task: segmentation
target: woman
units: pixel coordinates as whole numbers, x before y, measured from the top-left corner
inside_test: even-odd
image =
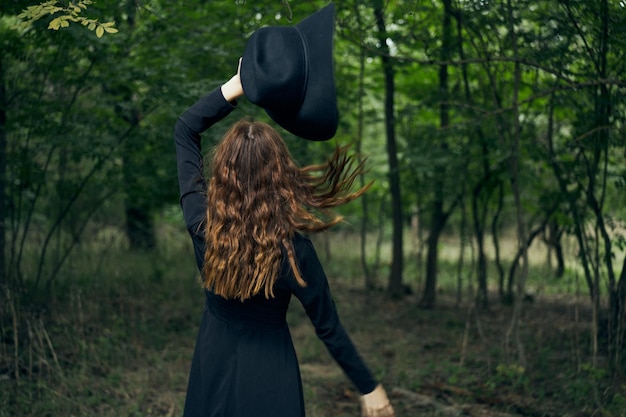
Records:
[[[338,148],[327,165],[299,169],[291,158],[284,142],[275,130],[267,124],[243,120],[233,125],[215,149],[211,168],[212,174],[208,188],[202,175],[201,133],[230,113],[243,92],[239,70],[231,79],[198,101],[179,117],[175,127],[175,137],[181,204],[186,225],[192,239],[198,268],[202,271],[206,300],[191,367],[184,416],[271,417],[304,416],[302,385],[296,356],[286,320],[286,313],[292,293],[302,303],[319,337],[362,395],[361,404],[363,416],[394,416],[394,411],[383,388],[372,376],[340,323],[324,272],[311,241],[298,233],[324,230],[340,221],[338,216],[317,215],[360,196],[366,188],[350,193],[352,182],[362,171],[362,165],[354,166],[346,148]]]
[[[347,153],[347,148],[338,148],[327,164],[299,169],[279,134],[267,124],[243,120],[232,126],[214,150],[209,186],[202,177],[201,133],[233,111],[240,95],[263,108],[276,123],[301,138],[318,141],[333,137],[338,125],[332,51],[335,9],[332,3],[293,26],[272,26],[258,29],[249,37],[236,75],[192,106],[177,120],[175,132],[181,204],[206,292],[206,302],[192,362],[185,406],[185,416],[266,417],[292,417],[304,415],[303,395],[298,363],[286,320],[286,314],[292,294],[302,303],[319,337],[362,395],[361,401],[363,416],[393,416],[394,412],[383,388],[372,376],[340,323],[324,272],[311,242],[298,233],[324,231],[342,219],[328,210],[359,197],[367,187],[351,193],[350,188],[362,169]]]

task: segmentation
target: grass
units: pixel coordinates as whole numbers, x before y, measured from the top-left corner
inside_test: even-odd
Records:
[[[528,363],[521,367],[514,348],[504,343],[512,308],[493,302],[489,311],[473,311],[468,295],[459,306],[456,302],[457,269],[455,243],[442,242],[438,303],[436,310],[418,309],[420,274],[409,253],[405,269],[406,282],[414,293],[394,302],[384,295],[389,247],[382,247],[381,262],[376,274],[381,291],[364,292],[356,235],[342,233],[314,239],[328,274],[342,321],[375,375],[387,386],[399,416],[449,416],[452,410],[465,415],[580,416],[626,416],[626,383],[611,375],[600,354],[594,366],[591,349],[589,304],[583,290],[576,286],[576,272],[570,269],[561,281],[549,280],[549,272],[535,257],[528,285],[536,290],[535,301],[524,306],[522,333]],[[189,367],[203,300],[191,249],[184,231],[166,224],[160,228],[158,253],[129,253],[114,232],[77,251],[54,286],[47,312],[19,309],[19,378],[15,378],[13,328],[7,310],[3,308],[0,368],[0,416],[181,416]],[[307,413],[309,417],[341,417],[358,415],[358,394],[318,340],[302,308],[294,300],[288,317],[302,369]],[[463,280],[472,280],[469,271]]]

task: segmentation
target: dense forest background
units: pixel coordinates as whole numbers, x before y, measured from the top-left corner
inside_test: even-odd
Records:
[[[320,163],[336,145],[349,143],[370,169],[360,181],[375,183],[364,197],[340,210],[347,222],[315,240],[335,287],[349,327],[370,357],[377,375],[389,386],[402,415],[626,415],[626,77],[626,0],[341,0],[336,2],[335,66],[341,122],[335,139],[324,143],[307,142],[281,131],[299,164]],[[264,25],[293,25],[328,3],[315,0],[57,1],[3,0],[0,11],[0,416],[103,415],[180,415],[190,351],[202,301],[190,247],[179,210],[172,133],[176,117],[203,94],[220,85],[235,72],[248,35]],[[301,311],[291,317],[305,381],[309,416],[356,415],[354,394],[345,379],[306,366],[328,360],[311,335],[300,329]],[[203,136],[208,150],[236,117],[269,118],[243,98],[234,114]],[[479,412],[460,403],[487,404]]]

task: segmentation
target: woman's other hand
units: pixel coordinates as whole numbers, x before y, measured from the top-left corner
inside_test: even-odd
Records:
[[[389,400],[386,392],[380,383],[373,391],[360,397],[361,411],[363,417],[395,417],[395,412]]]
[[[221,90],[222,94],[226,100],[230,102],[235,101],[239,97],[243,95],[243,88],[241,82],[240,75],[241,61],[241,57],[239,60],[237,72],[234,76],[221,86]]]

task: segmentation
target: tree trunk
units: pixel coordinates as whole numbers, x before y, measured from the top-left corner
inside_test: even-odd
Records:
[[[528,275],[528,250],[527,236],[521,200],[519,159],[521,134],[519,107],[519,95],[521,80],[521,67],[518,58],[518,41],[514,22],[512,0],[507,0],[508,16],[508,28],[515,60],[514,71],[514,83],[512,104],[513,110],[513,128],[511,136],[510,181],[515,203],[518,248],[521,252],[521,258],[522,262],[521,269],[517,282],[514,301],[514,306],[510,325],[505,338],[505,345],[508,346],[511,338],[515,339],[519,361],[523,367],[526,363],[525,350],[520,335],[521,310],[525,291],[526,279]]]
[[[550,99],[550,104],[548,114],[548,130],[547,134],[548,160],[558,184],[560,192],[563,197],[566,201],[569,212],[572,217],[574,228],[574,234],[580,251],[579,256],[580,261],[583,268],[585,280],[592,301],[596,292],[593,284],[584,237],[584,216],[579,207],[576,194],[568,189],[569,185],[564,171],[558,161],[554,143],[554,103],[555,97],[553,93]]]
[[[375,287],[375,284],[367,262],[367,238],[369,211],[369,203],[367,193],[360,197],[362,213],[360,229],[360,256],[364,277],[365,290],[368,292]],[[359,160],[361,163],[364,115],[363,104],[363,99],[365,95],[365,85],[364,81],[365,75],[365,63],[366,57],[365,50],[361,49],[359,60],[358,102],[357,107],[357,123],[356,150]],[[362,173],[359,177],[360,186],[363,187],[366,185],[365,174]]]
[[[604,266],[608,278],[609,312],[608,332],[609,336],[609,356],[614,368],[623,373],[626,369],[622,357],[624,333],[624,306],[626,302],[626,283],[622,281],[625,275],[623,269],[619,281],[616,278],[613,263],[613,246],[611,237],[608,232],[603,210],[608,174],[608,163],[610,148],[609,126],[611,122],[611,94],[606,84],[601,84],[595,101],[597,137],[594,143],[594,168],[597,160],[597,172],[600,176],[599,197],[596,197],[594,188],[591,187],[591,180],[587,195],[588,203],[596,219],[596,225],[603,240]],[[600,4],[600,11],[599,15],[601,26],[597,67],[599,79],[606,79],[608,74],[607,57],[609,53],[609,13],[608,0],[602,0]],[[596,173],[595,169],[592,174]]]
[[[420,307],[425,308],[433,308],[436,301],[436,282],[438,263],[438,243],[440,235],[446,221],[446,217],[442,207],[438,206],[433,208],[431,219],[429,234],[427,240],[426,275],[426,279],[423,292],[422,297],[419,303]],[[439,201],[434,204],[443,204]]]
[[[436,290],[438,262],[438,252],[437,248],[439,239],[448,215],[444,210],[444,179],[446,175],[445,166],[441,165],[436,168],[438,174],[434,179],[434,195],[432,208],[430,229],[428,239],[428,247],[426,273],[426,280],[422,297],[419,303],[421,307],[428,308],[434,307],[436,300]],[[442,27],[441,63],[439,73],[440,119],[440,127],[444,128],[449,125],[449,115],[448,98],[449,94],[448,77],[448,63],[452,45],[452,9],[451,0],[443,0],[444,8]],[[440,143],[441,150],[445,152],[447,145],[443,138]]]
[[[456,306],[460,307],[461,305],[463,289],[463,280],[464,276],[463,272],[466,268],[465,263],[465,249],[467,238],[466,233],[467,225],[467,212],[464,200],[462,198],[460,203],[461,215],[460,230],[459,234],[460,238],[459,253],[459,258],[457,262],[457,283]]]
[[[614,362],[617,366],[621,365],[618,369],[624,374],[624,360],[623,356],[624,352],[624,347],[626,340],[626,256],[623,261],[621,273],[618,282],[614,305],[614,317],[616,329],[615,334],[615,338],[613,342],[616,354]]]
[[[483,173],[483,178],[474,188],[472,195],[472,210],[473,226],[476,237],[478,249],[477,273],[478,285],[478,291],[476,295],[476,305],[482,308],[488,308],[487,261],[484,245],[484,238],[487,222],[487,216],[492,187],[490,183],[493,174],[489,159],[490,150],[480,124],[477,124],[473,131],[476,140],[471,137],[471,141],[477,141],[480,145],[481,152],[480,156]],[[499,268],[501,288],[503,280],[503,271],[499,259],[499,247],[496,233],[498,218],[502,208],[502,187],[498,181],[500,193],[499,207],[493,217],[492,224],[492,231],[494,238],[494,245],[496,253],[496,262]],[[469,104],[469,113],[474,118],[479,117],[473,109],[475,105],[470,88],[470,83],[466,63],[461,65],[466,100]],[[458,48],[461,61],[466,61],[463,45],[463,19],[461,10],[457,10],[455,14],[457,29]],[[482,207],[480,207],[481,197],[486,187],[490,195],[482,197]]]
[[[562,239],[563,230],[555,219],[551,219],[546,228],[545,232],[544,241],[549,249],[549,253],[555,256],[557,265],[554,274],[555,278],[560,278],[564,275],[565,269],[565,263],[561,239]],[[551,264],[550,260],[548,263]]]
[[[476,306],[483,309],[488,308],[487,270],[487,258],[485,253],[484,240],[484,235],[485,217],[487,210],[486,203],[482,207],[478,207],[482,188],[482,182],[474,188],[472,195],[472,211],[474,230],[478,250],[477,269],[478,290],[476,294]]]
[[[149,215],[149,210],[131,206],[132,203],[127,201],[126,211],[125,209],[126,217],[127,236],[129,240],[130,247],[133,249],[144,250],[142,249],[148,250],[153,249],[156,245],[154,229],[154,222],[150,213]]]
[[[8,214],[6,210],[6,175],[7,171],[6,160],[7,145],[6,130],[6,91],[4,77],[3,57],[0,53],[0,291],[8,284],[8,273],[6,261],[6,229],[5,220]]]
[[[368,264],[367,255],[367,236],[369,220],[369,199],[367,193],[360,197],[362,216],[360,226],[360,259],[364,277],[364,289],[368,295],[370,290],[375,288],[375,280]],[[357,102],[357,119],[356,148],[357,156],[361,162],[363,136],[364,114],[363,100],[365,95],[365,73],[366,51],[363,47],[360,49],[359,62],[358,87]],[[365,173],[359,174],[359,182],[361,187],[366,186]],[[363,26],[360,14],[357,7],[355,7],[355,15],[360,27]],[[360,40],[364,45],[364,39]],[[366,303],[368,303],[366,296]]]
[[[136,131],[137,139],[125,142],[122,157],[125,188],[125,200],[126,230],[130,248],[136,250],[152,250],[156,245],[152,204],[141,184],[138,183],[138,172],[142,171],[143,158],[137,158],[136,155],[141,155],[140,123],[143,118],[130,84],[114,88],[116,93],[123,97],[121,106],[119,102],[114,108],[119,117],[127,123],[131,129]],[[127,14],[125,18],[129,34],[136,30],[136,14],[138,7],[136,0],[129,0],[126,4]],[[120,52],[122,59],[127,59],[132,53],[132,44],[128,44]]]
[[[494,260],[498,273],[498,284],[500,301],[505,302],[504,287],[504,280],[505,276],[500,254],[499,231],[499,220],[504,204],[504,184],[498,179],[498,201],[496,210],[492,218],[491,226],[492,240],[494,248]]]
[[[389,173],[393,226],[392,249],[392,261],[388,284],[388,292],[391,297],[396,298],[403,296],[402,272],[403,268],[403,219],[399,172],[399,167],[395,134],[394,95],[395,88],[394,79],[394,70],[387,42],[387,35],[384,17],[383,2],[379,0],[374,0],[374,12],[376,21],[385,81],[385,117],[386,139],[389,169]]]

